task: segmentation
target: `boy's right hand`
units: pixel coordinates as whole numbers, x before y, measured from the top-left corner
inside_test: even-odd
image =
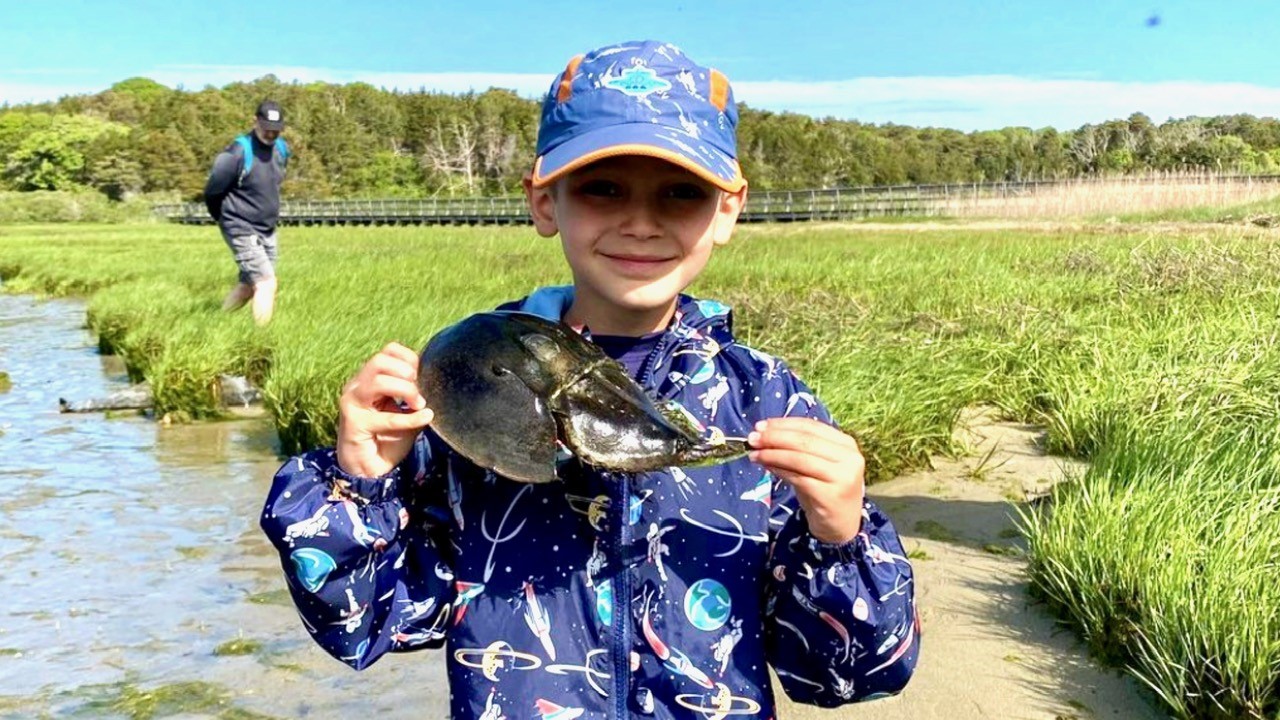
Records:
[[[345,386],[339,402],[338,437],[336,447],[337,461],[342,470],[352,475],[369,478],[385,475],[408,455],[419,432],[431,422],[433,414],[417,387],[418,355],[407,347],[393,342],[369,360]]]

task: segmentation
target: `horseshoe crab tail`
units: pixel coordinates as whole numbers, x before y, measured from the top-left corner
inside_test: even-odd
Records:
[[[674,465],[679,466],[705,466],[718,464],[730,461],[746,455],[750,449],[745,441],[727,439],[721,442],[707,443],[694,446],[680,452]]]

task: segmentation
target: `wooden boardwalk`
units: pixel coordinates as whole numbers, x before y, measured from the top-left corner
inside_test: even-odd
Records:
[[[290,225],[523,225],[531,223],[524,196],[505,197],[341,200],[298,200],[281,202],[281,224]],[[933,203],[920,193],[917,185],[906,188],[868,188],[864,189],[752,192],[741,218],[742,222],[786,222],[929,214]],[[212,224],[203,203],[157,205],[154,212],[167,220],[185,224]]]
[[[1028,196],[1059,186],[1092,181],[1068,180],[1058,181],[853,187],[828,189],[761,191],[749,192],[747,205],[739,219],[743,222],[795,222],[845,220],[881,217],[946,215],[951,207],[980,200]],[[320,200],[295,200],[282,202],[280,223],[284,225],[526,225],[531,223],[523,195],[502,197]],[[154,212],[168,221],[186,224],[213,224],[202,203],[156,205]],[[1217,177],[1210,182],[1276,182],[1276,177]],[[1177,181],[1169,178],[1125,179],[1134,184]],[[1205,182],[1204,178],[1187,178],[1185,182]]]

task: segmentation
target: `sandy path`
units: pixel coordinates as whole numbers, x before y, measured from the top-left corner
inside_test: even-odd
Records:
[[[923,632],[921,660],[911,684],[900,697],[830,711],[780,702],[780,718],[874,718],[878,720],[991,718],[1065,720],[1096,718],[1165,718],[1137,682],[1091,662],[1083,645],[1026,595],[1025,561],[1018,555],[1001,554],[1018,544],[1010,517],[1012,499],[1021,501],[1042,494],[1050,484],[1061,479],[1065,460],[1046,456],[1039,446],[1040,430],[1031,426],[996,422],[977,412],[966,419],[967,441],[975,452],[965,459],[936,459],[933,468],[871,486],[869,493],[890,512],[911,554],[925,553],[915,563]]]

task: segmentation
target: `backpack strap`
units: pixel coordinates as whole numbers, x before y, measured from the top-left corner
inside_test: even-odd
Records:
[[[241,171],[237,180],[237,186],[241,185],[249,173],[252,167],[254,156],[251,137],[246,133],[235,138],[235,143],[241,146],[243,153],[243,162]]]
[[[248,175],[253,166],[254,156],[252,138],[248,132],[235,138],[235,143],[241,147],[243,152],[243,165],[237,181],[237,186],[240,186]],[[281,137],[277,137],[274,143],[275,152],[279,159],[281,167],[286,167],[290,153],[287,142]]]

